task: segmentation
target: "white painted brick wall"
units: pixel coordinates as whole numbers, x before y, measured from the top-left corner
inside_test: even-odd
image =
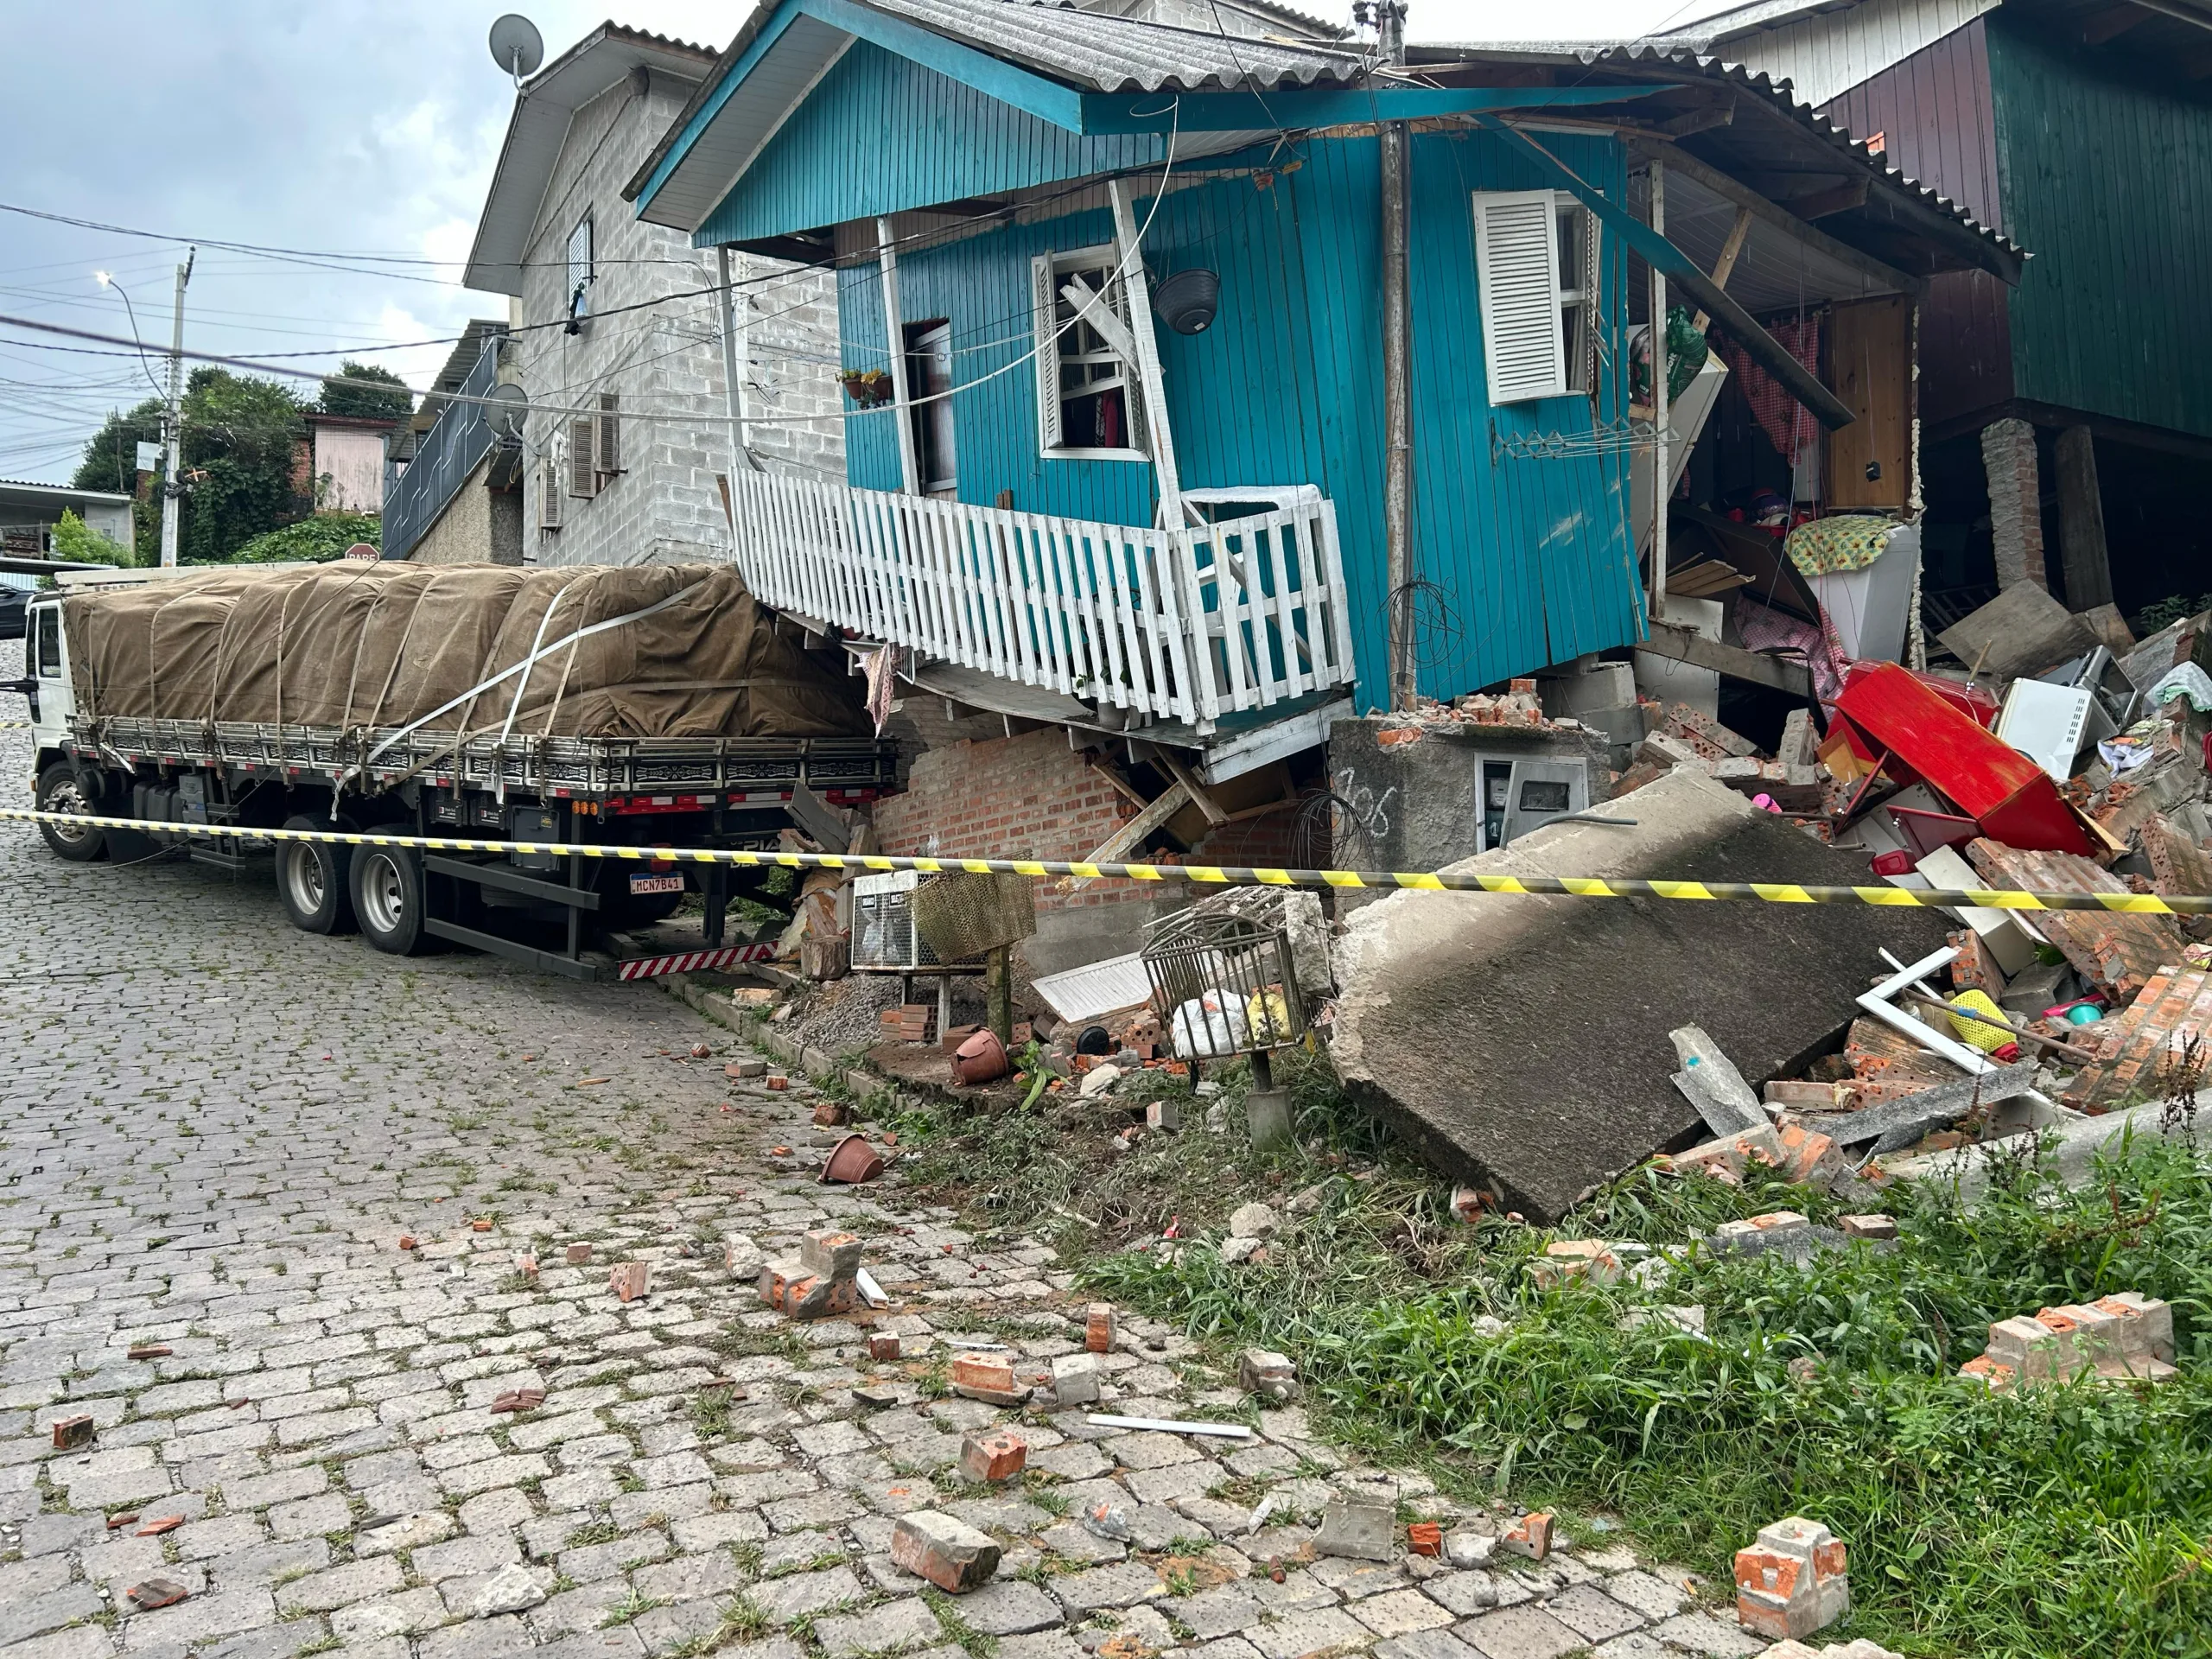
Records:
[[[715,476],[734,470],[715,299],[708,290],[718,278],[715,253],[691,248],[683,233],[637,220],[620,191],[681,108],[689,89],[657,79],[645,98],[634,97],[626,83],[576,114],[555,169],[526,257],[517,364],[534,410],[526,434],[531,458],[524,485],[524,553],[529,563],[624,564],[726,559],[730,542]],[[833,416],[842,409],[834,274],[748,255],[732,256],[741,302],[752,307],[750,413],[780,423],[752,429],[751,445],[771,470],[844,481],[842,423],[804,417]],[[540,531],[544,451],[573,416],[550,408],[596,407],[600,392],[614,392],[622,408],[621,473],[593,498],[565,497],[560,530]],[[582,332],[571,335],[557,324],[566,314],[565,248],[573,228],[588,213],[592,217],[594,278]]]

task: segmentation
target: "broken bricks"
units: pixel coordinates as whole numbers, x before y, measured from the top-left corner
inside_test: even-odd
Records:
[[[810,1320],[852,1312],[866,1302],[856,1280],[861,1267],[862,1243],[857,1236],[836,1229],[821,1229],[803,1235],[798,1256],[766,1262],[760,1270],[758,1289],[762,1302],[795,1319]]]
[[[1011,1358],[994,1352],[966,1351],[954,1355],[950,1370],[950,1384],[955,1394],[985,1403],[1005,1407],[1026,1404],[1033,1389],[1017,1382]]]
[[[1549,1512],[1538,1511],[1522,1516],[1499,1536],[1497,1546],[1498,1549],[1539,1562],[1548,1559],[1552,1546],[1554,1516]]]
[[[609,1288],[625,1303],[645,1297],[650,1290],[650,1266],[643,1261],[631,1261],[617,1264],[610,1274]]]
[[[52,1427],[52,1443],[54,1449],[66,1450],[90,1444],[94,1435],[94,1419],[86,1414],[54,1420]]]
[[[127,1597],[143,1611],[149,1611],[170,1605],[187,1599],[190,1592],[185,1586],[166,1579],[154,1578],[130,1587],[125,1592]]]
[[[1115,1308],[1109,1303],[1093,1303],[1087,1306],[1085,1311],[1085,1348],[1092,1354],[1103,1354],[1113,1351],[1116,1338],[1116,1319]]]
[[[969,1432],[962,1440],[961,1465],[963,1473],[973,1482],[996,1483],[1009,1479],[1022,1471],[1026,1463],[1027,1443],[1020,1435],[1009,1430],[1001,1430]]]
[[[2171,1308],[2164,1301],[2126,1291],[2090,1304],[2044,1307],[2031,1318],[2013,1318],[1991,1325],[1986,1352],[1961,1368],[1960,1376],[2001,1392],[2021,1384],[2070,1382],[2084,1374],[2106,1382],[2163,1381],[2174,1376],[2176,1354]]]
[[[987,1583],[998,1568],[1001,1547],[986,1534],[948,1514],[921,1510],[899,1516],[893,1528],[891,1554],[894,1565],[923,1578],[947,1593],[961,1594]]]
[[[543,1405],[545,1396],[545,1390],[535,1388],[525,1388],[500,1394],[492,1403],[489,1410],[494,1414],[527,1412]]]
[[[1542,1255],[1529,1262],[1529,1274],[1539,1289],[1553,1289],[1574,1278],[1600,1284],[1617,1283],[1626,1269],[1614,1247],[1601,1240],[1563,1240],[1548,1244]]]
[[[1754,1545],[1738,1552],[1733,1560],[1739,1624],[1752,1632],[1776,1640],[1803,1638],[1838,1621],[1850,1611],[1846,1546],[1821,1522],[1793,1516],[1762,1529]]]

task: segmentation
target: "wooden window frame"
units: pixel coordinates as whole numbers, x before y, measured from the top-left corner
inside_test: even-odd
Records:
[[[1040,458],[1046,460],[1151,462],[1150,433],[1139,365],[1109,346],[1097,352],[1068,353],[1067,346],[1084,325],[1077,322],[1063,329],[1061,282],[1067,277],[1105,278],[1104,302],[1126,327],[1137,326],[1129,314],[1128,286],[1121,274],[1122,251],[1112,243],[1038,254],[1032,258],[1033,332],[1036,353]],[[1062,389],[1062,371],[1070,361],[1119,364],[1123,410],[1133,442],[1118,448],[1065,443],[1062,412],[1069,398]],[[1110,378],[1096,385],[1099,391],[1116,389]]]

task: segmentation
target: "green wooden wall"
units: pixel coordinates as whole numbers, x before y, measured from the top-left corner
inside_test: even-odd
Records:
[[[1989,17],[1989,55],[2007,233],[2033,253],[2010,308],[2015,395],[2020,398],[2212,437],[2212,97],[2133,82],[2105,54],[2065,49],[2000,11]]]

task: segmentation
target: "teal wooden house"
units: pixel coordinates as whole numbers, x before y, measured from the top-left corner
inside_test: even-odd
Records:
[[[762,598],[860,652],[896,645],[906,678],[969,706],[1185,747],[1216,777],[1315,743],[1335,713],[1389,706],[1393,661],[1440,699],[1647,636],[1634,474],[1641,454],[1630,358],[1658,270],[1678,302],[1707,313],[1827,424],[1847,426],[1854,412],[1751,315],[1755,291],[1909,291],[1936,270],[2002,266],[2010,251],[1764,86],[1692,63],[1546,61],[1452,47],[1378,67],[1375,48],[1320,32],[1230,33],[1011,0],[774,0],[758,10],[629,187],[638,213],[711,245],[837,269],[849,488],[744,470],[731,482],[737,556]],[[1408,123],[1404,197],[1411,512],[1395,567],[1388,524],[1383,126]],[[1753,163],[1856,192],[1847,211],[1820,230],[1780,209],[1754,213]],[[1652,228],[1645,139],[1685,154],[1675,231]]]

